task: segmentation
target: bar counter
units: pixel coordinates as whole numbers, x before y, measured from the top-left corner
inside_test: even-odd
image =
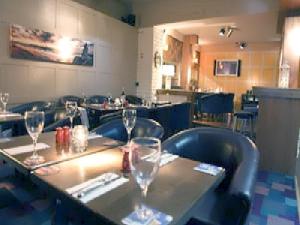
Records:
[[[300,106],[300,89],[285,89],[277,88],[255,87],[253,89],[254,93],[259,99],[259,109],[257,125],[257,129],[256,144],[261,153],[260,164],[261,169],[274,171],[300,177],[299,151]]]

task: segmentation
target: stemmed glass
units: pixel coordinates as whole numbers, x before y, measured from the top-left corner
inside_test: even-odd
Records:
[[[3,107],[3,112],[6,113],[6,106],[8,102],[9,98],[9,93],[0,93],[1,103],[2,101]]]
[[[38,138],[43,129],[44,125],[45,115],[44,117],[44,112],[40,111],[26,111],[24,117],[25,121],[25,125],[28,133],[31,137],[33,141],[33,155],[25,159],[24,163],[27,165],[31,166],[35,166],[44,162],[45,161],[43,157],[38,155],[36,150],[36,146]]]
[[[135,125],[136,121],[136,110],[134,109],[124,109],[123,112],[123,123],[127,131],[128,137],[128,144],[131,138],[131,132]]]
[[[142,199],[146,199],[148,188],[158,172],[160,163],[161,151],[161,144],[160,140],[156,138],[146,137],[138,137],[132,139],[130,143],[130,162],[132,174],[141,189],[142,195]],[[152,215],[152,211],[144,205],[141,200],[136,212],[138,217],[143,220],[148,218]]]
[[[70,118],[71,128],[72,130],[73,124],[73,120],[76,115],[78,106],[77,107],[77,102],[73,101],[66,101],[65,105],[66,111],[67,118],[68,117]]]

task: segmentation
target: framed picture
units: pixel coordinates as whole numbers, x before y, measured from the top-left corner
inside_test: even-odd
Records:
[[[12,25],[10,28],[10,54],[12,58],[29,60],[60,63],[68,64],[72,65],[93,66],[94,62],[94,45],[92,42],[79,39],[76,38],[64,37],[60,35],[49,32],[36,29],[32,29],[26,28],[22,26],[16,25]]]
[[[241,60],[215,60],[214,63],[214,75],[217,76],[240,76],[240,72]]]

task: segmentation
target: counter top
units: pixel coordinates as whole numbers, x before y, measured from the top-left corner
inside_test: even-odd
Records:
[[[260,87],[253,87],[253,94],[260,98],[262,97],[273,98],[278,98],[295,99],[299,99],[300,101],[300,89],[292,89],[278,88]]]

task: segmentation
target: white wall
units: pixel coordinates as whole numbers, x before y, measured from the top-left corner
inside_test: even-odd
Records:
[[[95,94],[106,94],[109,92],[116,96],[121,94],[122,87],[124,87],[127,93],[135,94],[136,90],[135,83],[136,79],[137,45],[137,31],[136,29],[103,14],[68,0],[0,0],[0,91],[8,91],[11,95],[10,103],[17,103],[34,100],[52,99],[67,94],[81,95],[83,92],[88,95]],[[13,59],[9,57],[9,25],[13,23],[32,28],[36,28],[68,36],[81,38],[95,42],[95,63],[94,67],[75,66],[52,63],[47,63]]]
[[[260,13],[272,10],[279,10],[279,0],[184,0],[159,0],[145,1],[135,0],[133,4],[133,11],[137,16],[140,27],[150,27],[154,25],[192,20],[197,20],[206,18],[217,17],[233,16],[235,15],[252,14]]]

